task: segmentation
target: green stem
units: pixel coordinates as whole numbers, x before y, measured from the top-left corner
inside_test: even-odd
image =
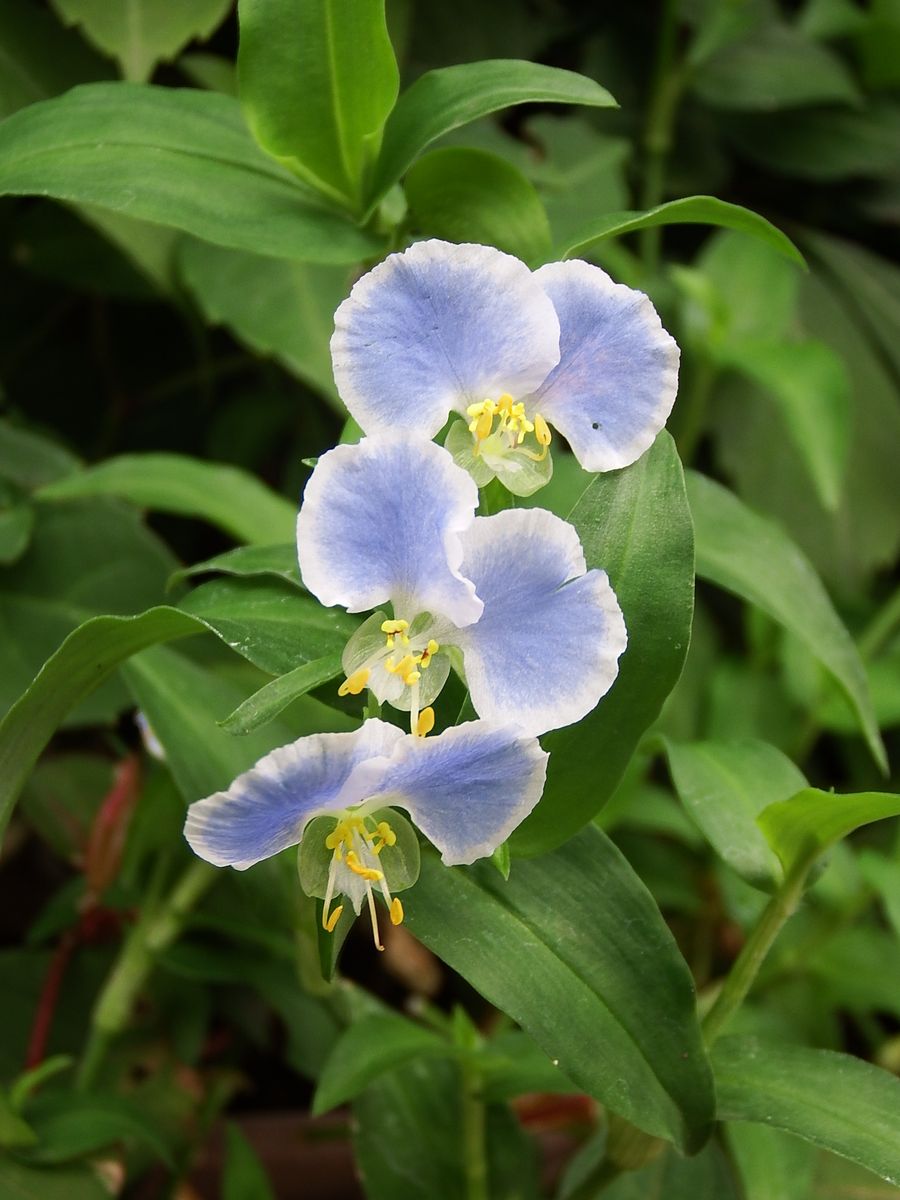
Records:
[[[464,1058],[461,1063],[462,1083],[462,1130],[464,1170],[466,1186],[466,1200],[489,1200],[485,1119],[486,1115],[481,1079],[476,1064]]]
[[[643,209],[653,208],[662,201],[665,191],[665,173],[672,140],[672,131],[683,84],[683,69],[673,63],[676,45],[678,8],[677,0],[663,0],[653,79],[643,138],[644,164],[640,204]],[[640,231],[641,256],[648,272],[655,272],[659,263],[661,230],[658,226]]]
[[[145,914],[131,930],[94,1007],[88,1040],[78,1073],[78,1087],[84,1091],[91,1087],[110,1043],[126,1026],[135,1002],[153,967],[155,958],[176,939],[197,900],[214,882],[218,874],[214,868],[198,860],[187,869],[167,899],[155,910]]]
[[[812,863],[812,859],[801,859],[792,869],[777,892],[773,895],[734,963],[714,1003],[704,1019],[703,1028],[707,1045],[711,1046],[744,1001],[777,936],[786,922],[795,911],[803,894],[805,882]]]

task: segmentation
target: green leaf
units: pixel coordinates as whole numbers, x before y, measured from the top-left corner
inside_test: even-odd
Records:
[[[775,747],[765,742],[749,740],[695,742],[680,745],[667,739],[664,743],[674,784],[685,808],[722,859],[751,885],[771,892],[782,882],[783,873],[778,861],[755,819],[768,804],[790,798],[808,784],[803,773]]]
[[[337,403],[329,346],[334,324],[334,312],[348,292],[347,268],[286,261],[221,247],[185,237],[178,248],[179,273],[209,321],[227,326],[239,340],[256,352],[272,356],[297,377]]]
[[[105,679],[129,656],[155,643],[188,635],[204,628],[199,621],[173,608],[156,608],[135,617],[98,617],[88,621],[70,635],[46,663],[28,689],[8,712],[0,725],[0,835],[6,827],[14,804],[40,754],[68,712]]]
[[[119,456],[45,486],[39,493],[40,499],[57,501],[87,496],[110,495],[126,499],[143,508],[204,519],[240,540],[250,543],[265,544],[291,537],[296,519],[296,508],[288,500],[274,493],[250,474],[234,467],[204,462],[186,456],[170,454],[132,454]]]
[[[173,1158],[168,1146],[140,1108],[121,1096],[104,1096],[96,1093],[75,1099],[70,1093],[40,1096],[28,1105],[26,1111],[40,1142],[28,1152],[28,1161],[37,1164],[56,1164],[87,1156],[119,1142],[136,1144],[151,1151],[155,1157],[173,1169]]]
[[[453,1054],[453,1049],[447,1041],[435,1033],[399,1016],[385,1014],[368,1016],[350,1026],[337,1041],[322,1070],[312,1105],[312,1116],[321,1115],[354,1098],[374,1080],[387,1071],[424,1056],[447,1056]]]
[[[415,223],[423,233],[453,242],[473,242],[495,246],[532,264],[537,264],[549,257],[551,241],[550,228],[544,208],[534,187],[517,168],[491,152],[463,147],[449,147],[429,152],[414,163],[407,174],[404,185],[407,198]]]
[[[76,33],[63,28],[46,8],[28,4],[5,4],[0,7],[0,118],[4,118],[16,110],[66,90],[86,80],[110,76],[112,72],[109,64],[93,52]]]
[[[235,1123],[229,1122],[226,1127],[226,1150],[222,1184],[222,1200],[276,1200],[267,1176],[256,1154]]]
[[[629,468],[595,477],[569,516],[583,544],[588,567],[606,569],[623,611],[629,644],[620,661],[618,679],[593,712],[576,726],[549,734],[543,744],[551,753],[547,783],[542,801],[510,840],[514,854],[537,854],[564,841],[594,816],[614,790],[643,733],[658,715],[665,699],[679,677],[690,640],[694,579],[692,531],[680,461],[669,434],[662,432],[651,449]]]
[[[322,191],[356,209],[361,201],[364,175],[379,151],[383,126],[396,101],[400,77],[385,22],[384,0],[346,0],[324,3],[319,0],[240,0],[240,42],[238,65],[241,102],[249,124],[261,146]]]
[[[74,1166],[51,1170],[43,1167],[32,1167],[17,1161],[8,1156],[2,1156],[0,1160],[0,1193],[11,1200],[109,1200],[109,1190],[90,1166]]]
[[[342,673],[341,656],[339,651],[300,665],[288,673],[277,678],[246,699],[222,723],[223,730],[232,734],[246,734],[273,719],[296,699]]]
[[[536,63],[512,59],[496,59],[457,65],[427,72],[402,94],[386,125],[380,159],[376,167],[370,203],[374,205],[405,172],[417,156],[440,136],[498,110],[514,105],[531,102],[577,104],[599,107],[616,107],[616,102],[606,90],[592,80],[572,72]]]
[[[15,1110],[4,1089],[0,1089],[0,1146],[4,1150],[33,1146],[37,1140],[37,1136],[31,1127]]]
[[[569,237],[564,246],[558,249],[558,258],[565,258],[583,255],[606,239],[643,229],[670,224],[700,224],[724,227],[752,235],[778,250],[784,257],[805,266],[803,257],[787,236],[763,217],[744,207],[708,196],[694,196],[664,203],[643,212],[630,212],[609,213],[593,221],[578,233]]]
[[[235,651],[269,674],[280,675],[331,654],[340,654],[357,625],[357,620],[338,609],[327,609],[295,587],[277,580],[223,577],[201,584],[178,605],[182,611],[199,618]]]
[[[50,439],[16,426],[5,420],[0,420],[0,476],[22,488],[29,491],[75,472],[81,465],[77,457]]]
[[[727,1121],[747,1121],[765,1124],[802,1138],[862,1165],[895,1185],[900,1185],[900,1080],[887,1072],[848,1055],[744,1037],[724,1037],[717,1042],[713,1053],[720,1118]]]
[[[717,108],[769,112],[818,103],[853,103],[859,100],[859,91],[840,57],[829,49],[808,39],[788,25],[770,23],[726,47],[697,67],[691,78],[691,87],[705,101]]]
[[[750,509],[724,487],[693,471],[687,473],[687,485],[696,538],[698,575],[752,603],[796,636],[832,675],[852,705],[875,761],[885,770],[886,757],[871,704],[865,672],[855,646],[811,564],[781,527]]]
[[[176,563],[166,548],[142,523],[137,512],[109,498],[82,499],[62,505],[37,504],[35,527],[27,550],[17,562],[0,571],[0,709],[4,710],[29,686],[39,668],[71,631],[96,614],[127,614],[141,611],[163,598],[165,581]],[[107,686],[76,714],[81,723],[112,720],[125,704],[120,687]]]
[[[187,5],[172,4],[167,0],[119,0],[115,4],[104,0],[52,0],[52,4],[67,25],[80,25],[90,42],[106,54],[117,59],[127,79],[141,82],[149,78],[159,60],[171,60],[190,40],[208,38],[224,19],[231,6],[231,0],[193,0]]]
[[[862,825],[900,815],[900,794],[865,792],[843,795],[812,788],[806,788],[790,799],[768,805],[759,816],[758,822],[773,849],[778,855],[787,874],[801,860],[814,861],[832,845]]]
[[[744,1200],[809,1200],[814,1164],[814,1150],[808,1143],[763,1125],[735,1122],[725,1127],[728,1145],[738,1170],[744,1190]]]
[[[896,860],[888,858],[872,850],[865,850],[858,854],[857,862],[864,879],[878,892],[888,918],[896,937],[900,938],[900,874]]]
[[[0,565],[7,565],[14,562],[22,556],[28,546],[35,519],[34,509],[26,496],[0,479]]]
[[[194,575],[210,573],[222,573],[239,577],[246,577],[271,575],[301,587],[297,558],[296,543],[292,542],[282,544],[238,547],[174,573],[169,584]]]
[[[247,770],[272,749],[295,740],[297,735],[288,723],[275,722],[242,738],[236,738],[222,730],[218,722],[242,700],[244,688],[197,665],[175,650],[162,646],[155,646],[125,663],[122,669],[130,690],[165,750],[167,763],[185,800],[189,803],[228,787],[238,775]]]
[[[353,263],[379,253],[383,242],[316,204],[316,197],[254,143],[235,99],[212,92],[124,83],[100,83],[81,86],[58,98],[31,105],[0,124],[0,194],[39,194],[61,200],[89,203],[185,231],[217,244],[274,256],[313,262]]]
[[[647,1165],[637,1170],[625,1170],[608,1185],[604,1178],[604,1167],[599,1167],[597,1187],[592,1187],[590,1182],[582,1190],[574,1186],[576,1175],[568,1187],[563,1188],[558,1200],[738,1200],[739,1193],[727,1160],[718,1145],[711,1143],[699,1154],[686,1159],[671,1151],[667,1151]]]
[[[423,854],[421,877],[404,907],[410,931],[491,1002],[518,1023],[574,1083],[647,1132],[672,1140],[683,1148],[697,1148],[707,1135],[713,1107],[710,1077],[696,1018],[693,983],[669,931],[649,893],[619,851],[597,828],[587,829],[561,849],[537,859],[515,862],[507,883],[488,862],[469,869],[443,867],[432,854]],[[564,904],[547,903],[551,896],[565,897]]]
[[[358,1098],[353,1107],[354,1150],[360,1176],[364,1179],[367,1200],[459,1200],[468,1195],[463,1144],[462,1080],[457,1065],[432,1056],[382,1075]],[[506,1107],[488,1106],[485,1116],[485,1144],[488,1174],[484,1193],[492,1200],[539,1200],[538,1182],[540,1175],[533,1142]]]
[[[842,494],[851,434],[852,413],[849,380],[841,359],[824,343],[814,341],[796,342],[775,342],[744,339],[726,346],[716,356],[722,363],[740,370],[761,385],[776,399],[778,411],[808,472],[822,505],[831,512],[837,511]]]

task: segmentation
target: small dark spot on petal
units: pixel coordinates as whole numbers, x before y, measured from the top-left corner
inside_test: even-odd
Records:
[[[592,422],[592,429],[596,430],[600,428],[600,423],[595,421],[596,422]]]

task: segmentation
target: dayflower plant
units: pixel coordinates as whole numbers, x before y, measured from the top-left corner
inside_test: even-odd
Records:
[[[394,925],[403,921],[402,903],[391,894],[389,874],[381,860],[397,837],[384,808],[403,807],[441,853],[445,864],[467,864],[492,853],[538,802],[543,789],[548,756],[535,740],[514,727],[481,720],[455,726],[430,739],[413,737],[383,721],[373,718],[351,733],[310,735],[270,752],[223,791],[190,805],[184,832],[195,853],[210,863],[242,870],[301,841],[310,822],[323,814],[333,818],[320,850],[330,853],[322,917],[323,928],[332,932],[343,907],[330,908],[334,898],[343,894],[359,914],[364,900],[368,905],[375,943],[380,946],[374,895],[376,888],[383,897]]]
[[[403,440],[377,436],[333,449],[319,460],[305,491],[297,526],[299,563],[305,586],[326,606],[340,605],[356,613],[391,604],[392,612],[379,611],[358,630],[344,652],[345,692],[357,693],[368,687],[379,701],[411,712],[411,732],[426,734],[433,718],[426,708],[437,696],[450,670],[447,646],[460,650],[471,700],[479,717],[515,724],[532,736],[573,723],[592,710],[614,681],[626,640],[624,620],[605,572],[588,569],[575,528],[555,515],[537,508],[508,510],[489,517],[474,517],[478,496],[473,481],[442,448],[414,434]]]
[[[669,416],[676,395],[679,351],[646,295],[615,282],[598,267],[579,260],[551,263],[532,272],[522,261],[491,247],[427,240],[390,256],[360,279],[337,311],[331,347],[336,386],[349,411],[367,434],[434,437],[454,410],[467,418],[451,426],[446,446],[481,487],[496,475],[513,494],[529,495],[550,478],[550,425],[564,435],[583,469],[594,472],[621,468],[635,461],[651,444]]]

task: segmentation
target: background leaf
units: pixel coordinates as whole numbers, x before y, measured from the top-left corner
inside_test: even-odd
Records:
[[[900,814],[900,794],[869,792],[840,795],[808,787],[787,800],[768,805],[760,814],[757,821],[788,872],[800,860],[817,856],[861,825]]]
[[[800,639],[835,679],[854,708],[873,757],[883,770],[886,766],[885,753],[872,708],[865,673],[857,651],[811,564],[778,526],[747,508],[726,488],[695,472],[689,472],[686,479],[696,537],[697,574],[753,603]]]
[[[462,147],[448,147],[430,152],[416,161],[407,174],[404,187],[413,217],[423,232],[453,242],[474,242],[495,246],[532,264],[543,262],[550,254],[550,228],[544,208],[534,187],[517,169],[496,155],[480,150]]]
[[[216,93],[139,84],[97,83],[76,88],[61,97],[31,105],[0,125],[0,194],[40,194],[57,199],[90,203],[179,229],[221,245],[303,261],[349,263],[379,252],[382,241],[316,204],[315,196],[254,144],[235,99]]]
[[[141,454],[110,458],[95,466],[45,486],[38,495],[45,500],[63,500],[85,496],[110,495],[124,498],[143,508],[205,519],[241,541],[263,544],[291,538],[296,520],[295,505],[274,493],[250,474],[226,465],[200,462],[186,456],[163,454]]]
[[[208,38],[225,17],[231,6],[231,0],[193,0],[187,5],[174,5],[165,0],[121,0],[111,4],[103,0],[52,0],[53,5],[66,24],[81,26],[89,40],[102,51],[118,60],[126,79],[142,82],[149,78],[159,60],[171,60],[193,38]]]
[[[890,1182],[900,1186],[900,1081],[885,1071],[848,1055],[744,1037],[728,1037],[718,1040],[713,1055],[721,1120],[760,1122],[805,1139],[868,1168]]]

